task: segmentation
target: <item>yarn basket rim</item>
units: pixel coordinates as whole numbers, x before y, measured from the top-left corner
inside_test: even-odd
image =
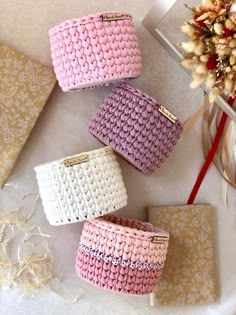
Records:
[[[45,170],[49,168],[56,167],[64,167],[64,161],[68,159],[72,159],[78,157],[80,157],[84,155],[87,155],[89,159],[87,160],[96,159],[97,156],[103,156],[112,154],[114,152],[111,146],[106,146],[101,148],[73,155],[53,161],[41,164],[34,167],[35,172],[36,171],[40,171]],[[86,161],[82,163],[86,163],[88,161]]]
[[[104,230],[121,235],[127,236],[128,237],[132,237],[136,239],[144,240],[148,241],[147,240],[151,241],[151,238],[156,237],[154,236],[166,237],[169,242],[169,233],[166,231],[160,228],[154,226],[150,223],[141,221],[131,218],[120,216],[108,214],[101,217],[96,218],[88,220],[87,222],[96,226]],[[140,223],[144,226],[142,227],[150,228],[150,231],[147,231],[135,228],[128,226],[123,226],[118,223],[115,223],[110,221],[113,217],[117,222],[117,220],[122,219],[126,220],[131,223],[131,221],[133,222]]]
[[[73,27],[78,26],[85,25],[89,23],[102,22],[103,20],[103,15],[110,14],[118,14],[124,16],[124,19],[131,19],[132,21],[132,15],[128,13],[116,11],[110,12],[111,11],[107,11],[100,13],[96,13],[85,16],[78,18],[68,19],[57,25],[49,29],[48,33],[50,34],[48,35],[53,35],[61,31],[68,29],[73,26]]]

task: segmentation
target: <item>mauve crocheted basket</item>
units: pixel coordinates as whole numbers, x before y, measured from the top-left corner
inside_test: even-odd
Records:
[[[127,78],[134,78],[140,75],[142,67],[141,54],[131,14],[121,13],[98,13],[77,19],[68,20],[57,26],[49,30],[51,53],[54,68],[59,84],[63,91],[78,90],[89,87],[93,87],[110,83]]]
[[[114,88],[112,92],[99,108],[95,116],[92,120],[89,126],[89,131],[102,142],[113,147],[113,149],[146,175],[151,175],[157,167],[158,169],[169,155],[180,137],[182,130],[182,126],[179,120],[155,99],[126,83],[122,82]]]
[[[86,221],[82,233],[76,259],[76,269],[79,277],[101,288],[107,289],[133,295],[142,295],[151,293],[153,289],[159,280],[163,269],[168,247],[169,233],[155,227],[151,223],[141,222],[133,219],[111,215],[106,215],[103,217]]]
[[[90,218],[98,217],[117,210],[127,205],[127,195],[120,168],[115,155],[110,146],[104,148],[79,154],[39,166],[35,168],[40,194],[46,215],[48,220],[51,225],[59,225],[83,221]]]

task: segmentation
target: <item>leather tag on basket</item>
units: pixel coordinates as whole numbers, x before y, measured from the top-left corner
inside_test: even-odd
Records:
[[[215,266],[214,245],[214,231],[213,233],[214,212],[213,207],[209,205],[182,205],[178,206],[170,206],[148,207],[148,212],[149,222],[170,232],[170,239],[167,257],[161,280],[151,295],[151,304],[156,305],[174,305],[214,303],[217,299],[217,286]]]
[[[167,118],[172,122],[175,123],[177,121],[177,117],[166,108],[164,106],[160,105],[159,109],[159,113],[160,112]]]
[[[0,44],[0,188],[3,187],[36,121],[48,98],[56,82],[55,76],[52,70],[1,43]]]
[[[124,14],[114,13],[107,13],[102,15],[102,20],[104,21],[108,21],[106,22],[112,21],[123,20],[124,18]]]
[[[87,154],[83,155],[81,155],[71,158],[65,159],[64,162],[64,166],[66,167],[75,165],[88,161],[89,158]]]

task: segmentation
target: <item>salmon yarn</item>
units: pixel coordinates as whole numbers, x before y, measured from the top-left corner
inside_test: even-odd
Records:
[[[142,295],[151,293],[160,278],[166,258],[169,238],[169,234],[166,232],[153,226],[152,224],[124,217],[120,217],[115,215],[106,215],[96,219],[92,219],[85,222],[81,237],[76,259],[76,269],[79,276],[83,279],[98,287],[133,295]],[[155,242],[153,238],[157,238]]]
[[[130,14],[122,13],[97,13],[77,19],[68,20],[49,30],[51,55],[54,68],[59,84],[63,91],[80,90],[85,88],[108,84],[118,80],[138,77],[141,73],[142,66],[140,49],[138,43],[134,25]]]
[[[107,145],[111,145],[115,151],[125,158],[138,169],[146,175],[151,175],[167,158],[179,139],[182,132],[182,126],[179,120],[171,113],[170,114],[175,117],[175,123],[160,112],[160,105],[159,101],[155,99],[125,82],[122,82],[114,88],[112,92],[99,108],[95,116],[92,120],[89,126],[89,132]]]

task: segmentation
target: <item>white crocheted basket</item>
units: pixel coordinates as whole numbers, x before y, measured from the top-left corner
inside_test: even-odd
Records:
[[[111,147],[104,148],[72,156],[49,163],[35,167],[36,175],[39,187],[39,191],[47,218],[51,225],[59,225],[77,222],[92,218],[98,217],[117,210],[127,205],[127,195],[120,168],[115,155]]]

